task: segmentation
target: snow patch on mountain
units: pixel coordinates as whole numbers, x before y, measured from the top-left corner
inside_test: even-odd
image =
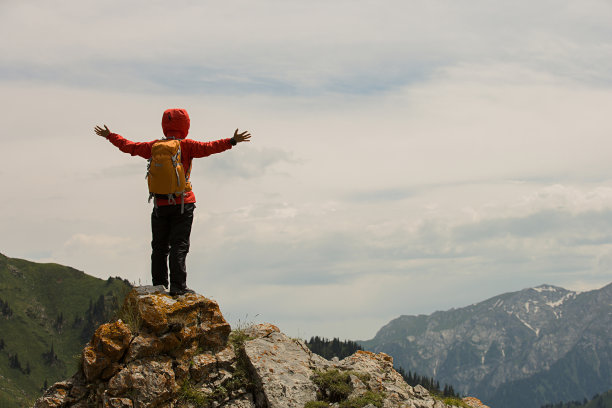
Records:
[[[556,292],[560,289],[559,288],[549,285],[542,285],[537,287],[531,288],[531,289],[539,293],[546,292]]]
[[[537,338],[537,336],[539,336],[540,329],[539,328],[535,328],[519,316],[517,315],[515,315],[516,318],[528,328],[534,332]]]
[[[549,307],[555,308],[562,305],[567,300],[575,298],[576,295],[575,292],[570,292],[558,300],[553,302],[552,301],[546,302],[546,305],[551,306]]]

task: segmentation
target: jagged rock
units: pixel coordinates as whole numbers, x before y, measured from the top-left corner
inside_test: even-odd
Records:
[[[222,316],[217,303],[200,295],[194,294],[189,294],[179,297],[180,301],[173,298],[155,293],[151,294],[147,293],[143,294],[133,291],[127,296],[126,303],[135,306],[144,327],[153,334],[158,335],[172,331],[181,343],[186,343],[192,340],[197,340],[204,344],[211,349],[224,347],[230,331],[229,325]]]
[[[246,394],[238,398],[227,402],[218,408],[256,408],[256,406],[252,394]]]
[[[317,366],[316,359],[323,360],[322,358],[312,353],[301,340],[291,340],[274,325],[259,325],[246,333],[250,335],[261,336],[246,342],[244,348],[247,356],[256,376],[257,383],[261,385],[265,398],[265,402],[269,408],[281,408],[289,406],[296,407],[303,407],[306,402],[316,399],[317,388],[311,379],[314,370]]]
[[[127,325],[120,320],[116,322],[104,324],[97,329],[92,337],[91,344],[95,351],[102,353],[108,357],[112,361],[119,361],[130,342],[131,338],[131,332]]]
[[[108,381],[107,395],[114,397],[121,397],[129,394],[133,402],[140,406],[158,406],[169,399],[177,391],[178,387],[175,380],[175,375],[172,366],[172,359],[168,357],[161,358],[148,358],[138,362],[131,362]]]
[[[482,403],[483,402],[478,399],[473,397],[467,397],[463,398],[463,400],[466,404],[473,408],[489,408],[488,406]]]
[[[383,353],[359,352],[342,360],[329,361],[311,352],[302,340],[289,338],[272,324],[256,325],[236,332],[228,343],[229,329],[216,303],[196,293],[172,298],[159,288],[145,288],[132,291],[126,299],[123,313],[129,326],[121,320],[100,326],[83,352],[83,365],[71,379],[54,384],[36,403],[35,408],[138,408],[142,407],[281,408],[302,408],[306,403],[317,399],[321,384],[314,382],[314,378],[323,372],[344,373],[340,376],[350,382],[350,398],[376,396],[385,408],[445,408],[445,404],[435,399],[422,387],[411,388],[393,368],[393,358]]]
[[[419,396],[419,397],[423,398],[429,395],[429,391],[419,384],[413,388],[415,395]]]
[[[217,358],[210,354],[201,354],[193,357],[193,362],[189,371],[193,379],[197,381],[207,378],[217,369]]]
[[[51,386],[43,397],[36,401],[35,408],[42,408],[63,407],[67,403],[75,403],[82,399],[87,393],[87,389],[83,384],[84,378],[77,374],[69,380],[58,382]],[[75,407],[78,405],[72,405]]]
[[[135,406],[134,405],[133,401],[128,398],[116,398],[108,397],[106,398],[105,398],[103,403],[104,407],[113,408],[132,408]]]
[[[221,369],[222,368],[227,369],[232,366],[235,362],[237,357],[233,347],[226,347],[226,348],[215,354],[217,362],[217,366]]]
[[[362,395],[369,390],[381,392],[385,394],[384,408],[401,407],[426,408],[441,407],[446,407],[442,402],[434,400],[426,389],[419,385],[414,388],[407,384],[399,373],[393,369],[393,361],[392,357],[384,353],[374,353],[361,350],[337,363],[337,367],[348,371],[352,371],[360,373],[367,373],[369,378],[364,381],[357,377],[351,376],[354,390],[348,398]]]
[[[164,348],[162,341],[159,337],[147,333],[136,336],[132,341],[130,345],[129,350],[125,358],[126,362],[132,361],[139,358],[155,355],[160,353]]]
[[[117,368],[116,362],[121,359],[131,340],[131,330],[120,320],[116,322],[104,324],[99,327],[95,332],[90,342],[85,348],[83,352],[83,361],[82,368],[87,380],[91,381],[101,376],[106,379],[113,375]]]
[[[144,286],[140,286],[133,289],[135,293],[135,294],[139,295],[160,294],[165,294],[166,292],[165,287],[162,285],[146,285]]]
[[[192,357],[199,351],[217,351],[226,347],[230,326],[224,319],[216,302],[197,294],[193,294],[172,298],[165,294],[162,287],[143,287],[134,289],[126,298],[122,313],[131,324],[132,330],[121,320],[101,325],[96,331],[82,353],[83,362],[79,372],[70,380],[53,385],[36,403],[36,408],[51,407],[71,407],[101,404],[105,407],[160,406],[176,395],[178,387],[177,380],[187,378]]]
[[[35,408],[48,408],[61,407],[68,398],[68,392],[70,388],[66,381],[56,383],[51,387],[47,390],[47,394],[39,399],[35,404]]]

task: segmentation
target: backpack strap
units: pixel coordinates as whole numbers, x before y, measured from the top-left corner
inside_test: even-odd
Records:
[[[186,182],[190,181],[190,174],[192,169],[193,163],[193,161],[190,162],[189,167],[185,175],[186,181]]]
[[[147,166],[147,170],[145,175],[145,179],[147,179],[148,178],[153,158],[151,156],[148,160]],[[150,198],[149,201],[150,203]]]
[[[178,171],[178,158],[181,154],[180,144],[179,142],[179,147],[175,155],[174,154],[171,158],[175,171],[177,179],[177,183],[180,184],[180,177]]]

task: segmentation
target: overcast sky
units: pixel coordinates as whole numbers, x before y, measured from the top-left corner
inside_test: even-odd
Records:
[[[68,265],[98,277],[120,276],[136,283],[150,284],[150,206],[145,179],[146,160],[124,154],[92,132],[101,123],[132,141],[146,141],[161,137],[161,112],[173,106],[187,109],[191,117],[190,138],[203,141],[231,137],[235,128],[252,132],[252,142],[194,162],[192,180],[198,203],[188,259],[188,285],[218,302],[230,323],[273,322],[289,335],[370,339],[383,324],[396,317],[461,307],[499,294],[547,283],[575,290],[600,288],[612,279],[612,0],[419,1],[278,1],[10,1],[0,1],[0,66],[1,150],[0,251],[8,256]]]

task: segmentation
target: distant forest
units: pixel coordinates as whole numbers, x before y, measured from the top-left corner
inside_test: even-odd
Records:
[[[586,397],[582,402],[576,401],[564,402],[560,402],[553,404],[546,404],[541,406],[541,408],[612,408],[612,389],[600,395],[601,394],[597,394],[589,401],[586,400]]]
[[[343,359],[353,354],[357,351],[363,349],[358,343],[349,340],[341,341],[338,337],[331,340],[315,336],[305,342],[309,349],[313,352],[329,360],[335,357],[339,359]],[[407,373],[402,367],[395,367],[397,371],[401,374],[406,382],[412,386],[421,385],[429,391],[434,394],[446,397],[455,397],[460,398],[461,396],[457,394],[451,385],[445,384],[441,389],[440,383],[433,378],[422,376],[409,370]],[[541,407],[544,408],[553,408],[551,407]]]
[[[317,336],[315,336],[305,343],[311,351],[329,360],[335,357],[341,360],[353,354],[358,350],[364,350],[358,343],[348,340],[344,341],[340,341],[338,337],[331,340]]]

